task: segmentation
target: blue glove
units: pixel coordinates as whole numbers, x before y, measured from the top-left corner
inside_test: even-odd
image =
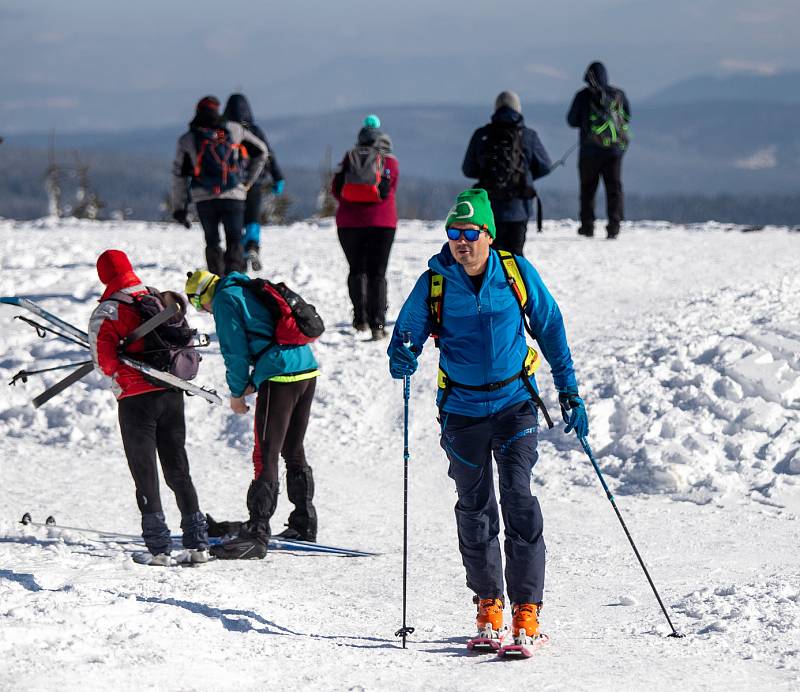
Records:
[[[281,195],[283,193],[285,185],[285,180],[280,179],[273,182],[272,189],[273,194],[277,195]]]
[[[416,370],[418,366],[417,355],[412,349],[402,344],[400,344],[391,350],[389,368],[391,376],[395,379],[402,379],[406,376],[412,375]]]
[[[563,419],[566,424],[563,432],[568,433],[574,429],[579,438],[583,438],[587,436],[589,431],[588,418],[583,399],[579,396],[577,390],[559,391],[559,402],[561,409]]]

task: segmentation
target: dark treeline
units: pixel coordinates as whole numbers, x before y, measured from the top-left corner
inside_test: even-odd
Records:
[[[93,188],[105,206],[101,210],[99,218],[130,218],[146,220],[167,220],[170,216],[165,202],[171,179],[169,161],[129,152],[83,150],[78,157],[74,152],[58,151],[57,162],[69,166],[78,163],[89,166],[89,176]],[[800,225],[800,194],[765,194],[674,195],[627,194],[625,215],[628,220],[654,219],[680,223],[696,223],[709,220],[750,225]],[[49,161],[47,151],[39,148],[15,148],[4,145],[0,148],[0,217],[26,219],[43,217],[49,212],[44,180]],[[467,185],[466,181],[428,180],[402,175],[398,195],[398,211],[401,218],[442,219],[456,194]],[[285,171],[289,201],[288,218],[295,221],[316,215],[321,183],[320,170],[286,166]],[[545,219],[575,218],[578,210],[577,191],[545,188],[541,190]],[[77,176],[67,168],[62,192],[66,203],[77,189]],[[598,213],[602,208],[602,200],[598,198]]]

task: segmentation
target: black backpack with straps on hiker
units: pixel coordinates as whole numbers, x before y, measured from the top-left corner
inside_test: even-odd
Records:
[[[193,128],[193,132],[197,154],[193,170],[192,183],[215,195],[219,195],[238,186],[243,180],[241,160],[242,156],[241,146],[234,142],[228,129],[224,127],[217,128]]]
[[[477,186],[486,189],[490,197],[498,200],[523,199],[533,199],[536,195],[535,189],[528,181],[528,162],[525,153],[523,140],[524,128],[504,123],[491,123],[487,129],[487,137],[480,159],[480,178]]]

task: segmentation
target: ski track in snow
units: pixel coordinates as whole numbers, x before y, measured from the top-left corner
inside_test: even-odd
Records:
[[[665,638],[669,630],[590,465],[573,437],[543,429],[533,483],[542,504],[548,545],[548,576],[543,624],[553,641],[527,662],[507,663],[466,655],[465,643],[473,628],[473,607],[458,553],[452,508],[456,498],[438,442],[434,397],[436,354],[429,341],[411,385],[409,623],[417,628],[404,652],[393,635],[401,623],[402,462],[402,385],[388,376],[384,342],[371,343],[352,333],[344,260],[331,222],[264,228],[264,275],[285,280],[319,308],[329,328],[314,347],[323,369],[307,439],[307,455],[315,471],[321,542],[382,552],[372,559],[272,553],[263,561],[164,569],[135,565],[130,546],[105,543],[69,529],[21,527],[16,521],[27,510],[39,521],[53,513],[60,524],[136,534],[139,518],[118,432],[114,399],[100,374],[92,374],[37,411],[29,400],[65,373],[51,373],[5,389],[0,404],[0,689],[264,689],[506,689],[534,684],[537,689],[761,689],[796,689],[800,683],[800,560],[797,542],[800,507],[800,234],[777,228],[746,234],[716,223],[685,227],[653,222],[630,223],[614,243],[577,239],[572,222],[546,222],[543,236],[530,231],[526,251],[561,305],[591,423],[591,442],[633,536],[684,640]],[[165,224],[42,219],[34,222],[1,221],[0,294],[26,296],[83,329],[100,291],[93,261],[108,246],[124,249],[146,284],[180,290],[185,272],[203,264],[202,233]],[[220,518],[244,518],[244,497],[251,473],[252,420],[192,397],[187,400],[188,450],[202,508]],[[38,337],[32,328],[12,318],[21,311],[0,305],[0,377],[86,357],[80,346]],[[389,266],[390,320],[442,241],[441,223],[402,222]],[[218,346],[214,341],[205,355],[197,381],[227,394]],[[546,364],[536,379],[552,414],[559,409]],[[180,524],[174,499],[162,483],[165,510],[173,530]],[[272,527],[279,530],[290,508],[282,497]],[[195,315],[193,325],[214,335],[211,316]]]

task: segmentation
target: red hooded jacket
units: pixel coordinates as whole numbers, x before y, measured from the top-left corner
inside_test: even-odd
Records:
[[[89,323],[89,341],[94,362],[104,373],[112,378],[112,389],[117,399],[163,389],[148,382],[141,372],[122,363],[119,358],[120,343],[143,322],[135,306],[114,299],[115,294],[134,296],[148,291],[133,270],[130,262],[124,252],[112,249],[102,253],[97,261],[98,276],[106,287],[100,299],[100,305],[94,310]],[[126,348],[124,352],[133,355],[144,350],[144,343],[141,338]]]

